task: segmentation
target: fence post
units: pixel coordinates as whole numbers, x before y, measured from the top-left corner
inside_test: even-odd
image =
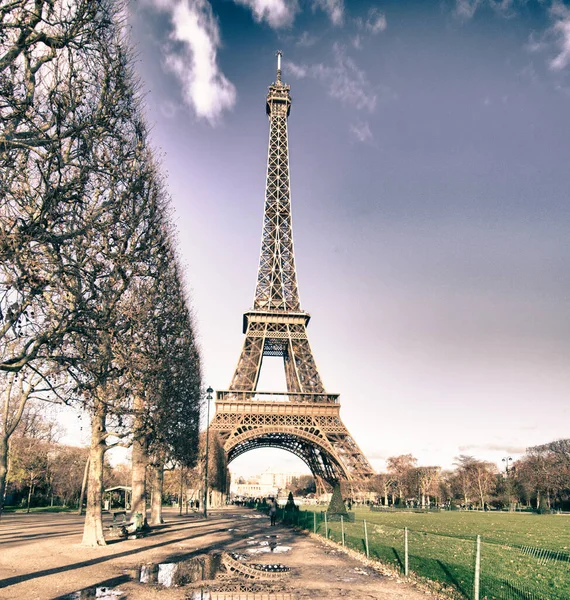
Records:
[[[406,526],[404,532],[405,536],[404,543],[404,573],[406,577],[408,576],[409,572],[409,556],[408,533],[408,529]]]
[[[365,539],[366,555],[368,559],[369,557],[369,547],[367,529],[367,524],[365,519],[364,521],[364,527]]]
[[[480,572],[481,550],[481,540],[480,535],[477,535],[476,546],[475,572],[474,583],[474,600],[479,600],[480,590]]]
[[[325,536],[327,540],[328,538],[328,530],[327,519],[327,515],[326,510],[324,514],[325,528]]]
[[[342,542],[343,548],[345,545],[345,541],[344,526],[344,522],[342,514],[341,517],[341,528]]]
[[[317,523],[316,512],[313,512],[314,528],[314,532],[316,535],[317,531]]]

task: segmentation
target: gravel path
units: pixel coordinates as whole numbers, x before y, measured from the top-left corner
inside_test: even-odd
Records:
[[[250,510],[231,507],[213,513],[207,521],[197,515],[179,517],[174,511],[165,511],[166,524],[142,539],[114,542],[103,548],[87,548],[80,546],[83,519],[73,514],[5,514],[0,522],[0,599],[66,599],[70,593],[84,589],[82,597],[92,597],[93,587],[111,587],[114,593],[123,593],[108,597],[122,600],[173,599],[190,599],[204,597],[204,589],[211,589],[210,599],[287,600],[349,598],[353,600],[367,599],[390,600],[417,600],[436,596],[398,578],[385,575],[323,540],[280,526],[270,527],[267,519]],[[210,583],[195,582],[183,587],[168,587],[138,583],[141,565],[156,565],[160,563],[177,563],[193,557],[199,557],[185,571],[195,573],[199,564],[206,579],[212,561],[227,560],[239,570],[228,573],[227,563]],[[278,575],[260,575],[260,579],[246,579],[239,569],[242,563],[248,568],[251,563],[265,565],[280,564],[288,568],[289,572]],[[239,560],[235,562],[222,553],[237,553]],[[203,559],[208,552],[213,558]]]

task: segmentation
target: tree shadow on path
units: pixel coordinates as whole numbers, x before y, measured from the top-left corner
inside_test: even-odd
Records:
[[[205,534],[199,532],[195,535],[188,535],[187,533],[181,537],[166,540],[162,542],[131,549],[126,551],[99,557],[67,565],[42,570],[30,573],[13,576],[0,581],[0,589],[8,587],[29,580],[74,570],[99,564],[116,559],[141,553],[180,542],[189,540],[200,537]],[[196,552],[189,553],[189,555],[193,554],[206,553],[220,547],[221,543],[217,543],[203,548]],[[221,533],[228,533],[223,531],[215,530],[210,534]],[[156,533],[159,535],[166,533],[166,531]],[[227,543],[223,541],[223,546]]]

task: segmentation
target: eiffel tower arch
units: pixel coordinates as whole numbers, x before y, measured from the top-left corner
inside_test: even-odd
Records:
[[[308,340],[307,331],[310,315],[301,309],[298,290],[293,244],[290,191],[288,135],[287,122],[291,107],[290,87],[281,81],[281,52],[277,52],[277,81],[270,85],[265,106],[270,125],[265,202],[260,257],[253,308],[245,313],[243,319],[244,344],[229,390],[216,391],[215,414],[210,427],[221,437],[229,462],[248,451],[259,448],[281,448],[294,454],[307,464],[319,486],[345,481],[354,489],[361,488],[374,474],[372,467],[340,419],[339,395],[328,393],[323,384]],[[261,391],[257,389],[263,357],[282,357],[287,392]]]

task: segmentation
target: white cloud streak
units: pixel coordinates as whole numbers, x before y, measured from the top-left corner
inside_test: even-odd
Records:
[[[296,64],[286,60],[284,67],[285,66],[287,72],[293,75],[294,78],[302,79],[308,76],[310,67],[305,66]]]
[[[307,48],[312,46],[318,41],[316,37],[309,34],[308,31],[304,31],[301,35],[296,42],[296,45],[300,47],[305,47]]]
[[[385,14],[375,7],[374,7],[369,10],[368,18],[365,24],[365,29],[374,35],[375,35],[386,30],[387,26],[387,22]]]
[[[322,10],[326,13],[333,24],[339,26],[343,24],[344,20],[344,0],[313,0],[313,9],[317,8]]]
[[[499,451],[509,453],[518,454],[522,454],[526,452],[527,447],[518,445],[511,444],[491,443],[486,444],[481,444],[463,445],[458,447],[458,449],[461,453],[476,450],[495,451]]]
[[[277,29],[291,26],[299,9],[297,0],[234,0],[235,4],[243,5],[250,8],[256,21],[260,23],[264,21],[273,29]]]
[[[551,8],[551,16],[556,20],[550,31],[556,36],[559,52],[555,58],[550,61],[549,66],[551,70],[558,71],[563,69],[570,64],[570,9],[561,3],[555,3]]]
[[[332,65],[320,63],[312,65],[298,65],[288,61],[284,65],[288,73],[291,73],[294,77],[301,78],[309,77],[317,80],[325,86],[330,97],[338,99],[344,104],[360,110],[364,109],[373,112],[377,101],[377,97],[366,75],[346,53],[344,47],[335,43],[333,47],[334,61]]]
[[[164,49],[165,64],[168,69],[175,74],[181,85],[184,102],[192,108],[198,118],[207,119],[213,126],[218,122],[223,112],[232,108],[236,100],[236,91],[234,86],[219,69],[217,62],[217,51],[221,44],[218,24],[208,0],[152,0],[152,4],[169,15],[172,28],[169,36],[171,41]]]
[[[387,28],[387,20],[385,14],[377,8],[373,7],[368,12],[366,20],[360,17],[356,18],[354,21],[357,28],[361,31],[372,35],[376,35],[386,30]],[[362,47],[362,37],[358,33],[354,39],[353,37],[352,44],[354,48],[360,50]]]
[[[359,142],[364,143],[372,140],[373,136],[368,123],[366,122],[359,122],[350,126],[350,131]]]
[[[456,0],[455,13],[457,17],[468,20],[473,17],[477,9],[481,3],[481,0]]]
[[[485,2],[485,0],[456,0],[455,9],[455,15],[461,19],[468,20],[472,18],[479,7],[481,7]],[[495,11],[505,17],[510,17],[514,15],[513,6],[515,0],[487,0],[488,5]]]

